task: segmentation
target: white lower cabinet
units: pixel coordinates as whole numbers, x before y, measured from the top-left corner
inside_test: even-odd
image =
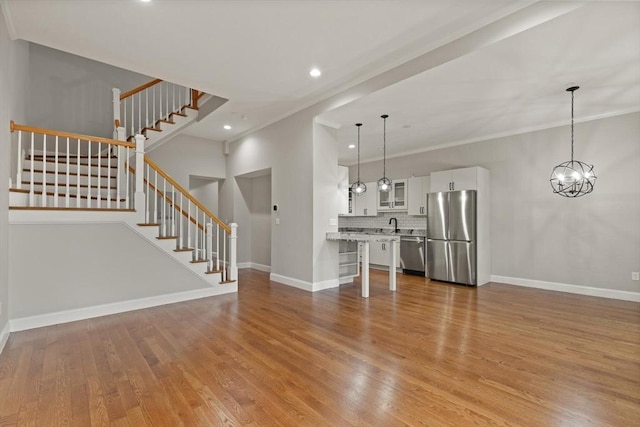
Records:
[[[370,254],[369,258],[370,264],[375,264],[373,265],[380,266],[389,267],[390,263],[390,252],[391,250],[390,245],[394,243],[390,242],[370,242]],[[395,243],[397,245],[396,250],[396,268],[400,268],[399,244]]]

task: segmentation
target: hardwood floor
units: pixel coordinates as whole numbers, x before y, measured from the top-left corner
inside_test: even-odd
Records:
[[[386,290],[387,273],[371,273],[371,298],[359,297],[359,283],[312,294],[268,281],[268,274],[252,270],[241,270],[239,295],[221,296],[11,334],[0,360],[0,425],[191,426],[246,425],[297,426],[404,425],[627,426],[640,425],[640,304],[494,284],[478,289],[432,282],[419,277],[399,275],[397,293]]]

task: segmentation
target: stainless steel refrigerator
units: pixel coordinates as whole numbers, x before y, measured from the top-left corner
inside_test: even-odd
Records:
[[[431,279],[477,286],[476,255],[476,190],[458,191],[431,193],[427,195],[427,263],[428,275]]]

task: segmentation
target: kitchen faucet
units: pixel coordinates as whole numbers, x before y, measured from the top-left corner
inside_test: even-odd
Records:
[[[390,217],[389,224],[391,224],[393,220],[394,222],[394,233],[398,233],[399,231],[397,224],[397,218],[393,217],[391,219]]]

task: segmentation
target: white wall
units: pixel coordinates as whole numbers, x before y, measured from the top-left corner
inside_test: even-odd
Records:
[[[123,224],[112,224],[10,225],[9,242],[11,249],[9,275],[11,299],[12,303],[9,312],[11,319],[26,317],[179,292],[206,288],[207,284],[128,227]]]
[[[9,302],[9,268],[10,264],[9,255],[9,241],[8,208],[9,191],[8,180],[9,176],[15,177],[15,161],[11,148],[12,141],[9,125],[9,121],[13,119],[18,122],[25,120],[26,113],[24,100],[28,94],[28,83],[27,79],[29,70],[28,43],[23,41],[11,41],[8,32],[5,22],[0,9],[0,352],[8,336]]]
[[[189,179],[188,191],[210,211],[215,215],[218,216],[218,193],[219,181],[215,180],[195,177],[191,176]]]
[[[478,165],[491,170],[492,252],[492,275],[624,291],[640,292],[640,282],[631,280],[631,272],[640,270],[640,115],[636,113],[575,124],[575,158],[593,164],[598,178],[593,193],[576,199],[567,199],[553,194],[549,183],[552,167],[570,158],[570,130],[567,126],[401,157],[387,159],[387,175],[392,178],[426,175],[435,171]],[[381,175],[382,161],[361,164],[360,174],[363,181],[374,181]],[[355,179],[356,167],[350,167],[350,183]]]
[[[178,135],[147,154],[149,158],[155,162],[182,186],[187,189],[189,188],[190,176],[213,179],[224,179],[226,175],[226,170],[224,150],[224,144],[216,141],[185,135]]]
[[[313,116],[308,112],[302,112],[289,117],[256,132],[231,146],[227,164],[227,175],[233,177],[271,168],[271,204],[279,204],[280,225],[275,225],[275,214],[271,218],[272,229],[271,240],[271,274],[311,284],[313,278],[312,253],[313,182],[312,177],[313,164],[312,153],[312,124]],[[246,204],[235,179],[226,179],[221,190],[221,211],[222,219],[228,218],[238,223],[239,247],[243,245],[242,234],[244,229],[250,229],[251,218]]]
[[[252,242],[251,253],[251,262],[263,266],[271,266],[271,194],[272,190],[271,183],[271,175],[267,175],[251,179],[252,191],[250,208],[251,218],[251,238]]]
[[[27,119],[27,125],[109,138],[113,137],[113,88],[120,88],[124,93],[154,79],[151,77],[32,43],[29,46],[30,64],[29,74],[30,88]]]

